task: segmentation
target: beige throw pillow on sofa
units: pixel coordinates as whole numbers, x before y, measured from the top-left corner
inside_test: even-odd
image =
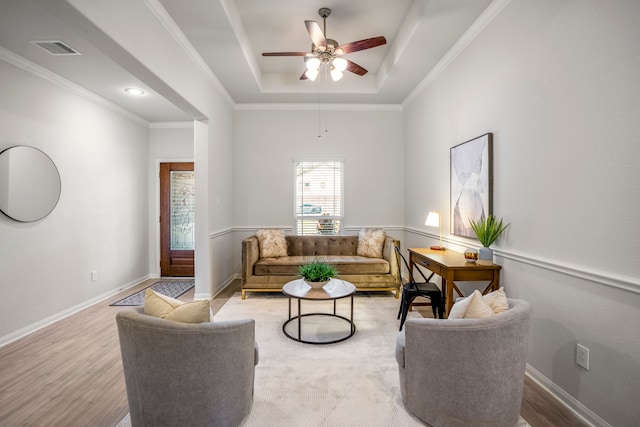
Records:
[[[372,258],[383,258],[383,250],[386,234],[384,230],[380,229],[366,229],[364,228],[360,230],[358,237],[357,255]]]
[[[164,295],[156,292],[149,288],[145,290],[144,307],[144,314],[169,320],[185,323],[202,323],[211,321],[210,300],[203,300],[188,302],[184,302]]]
[[[277,229],[260,229],[255,233],[259,243],[260,254],[260,258],[283,257],[287,256],[287,246],[283,230]]]

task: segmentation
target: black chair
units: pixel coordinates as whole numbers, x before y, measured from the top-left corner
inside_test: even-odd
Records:
[[[401,262],[401,258],[409,274],[409,282],[403,284],[403,289],[401,303],[397,319],[401,318],[400,329],[401,332],[409,310],[415,298],[419,297],[425,297],[429,299],[433,312],[434,318],[443,318],[444,303],[440,289],[433,283],[429,281],[434,274],[433,272],[427,279],[421,270],[416,266],[416,268],[424,280],[424,282],[415,282],[412,272],[406,260],[397,247],[394,246],[399,271],[402,272]]]

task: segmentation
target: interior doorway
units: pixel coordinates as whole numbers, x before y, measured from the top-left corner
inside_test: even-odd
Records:
[[[160,243],[161,251],[160,262],[161,276],[194,277],[195,217],[194,162],[180,162],[178,163],[160,163]]]

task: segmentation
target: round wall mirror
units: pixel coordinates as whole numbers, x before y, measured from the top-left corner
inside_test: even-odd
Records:
[[[61,182],[58,170],[52,160],[43,152],[33,147],[27,146],[15,146],[6,149],[0,153],[0,211],[12,219],[23,222],[31,222],[40,220],[50,214],[57,204],[60,196]]]

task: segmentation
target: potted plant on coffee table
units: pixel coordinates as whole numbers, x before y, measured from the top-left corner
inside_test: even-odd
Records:
[[[469,219],[470,224],[479,241],[484,246],[479,251],[478,255],[479,261],[493,263],[493,250],[488,247],[506,230],[510,223],[504,224],[502,219],[497,219],[494,214],[489,216],[480,218],[478,221]]]
[[[315,289],[321,288],[328,283],[331,278],[337,275],[335,267],[319,259],[315,259],[300,266],[297,273],[302,276],[303,280],[310,286]]]

